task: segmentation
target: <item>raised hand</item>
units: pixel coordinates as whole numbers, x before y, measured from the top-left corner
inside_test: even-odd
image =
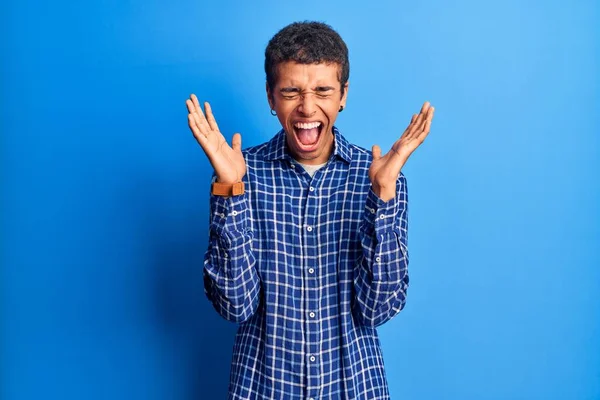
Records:
[[[369,176],[374,191],[382,201],[387,201],[396,196],[396,182],[402,168],[411,154],[424,140],[430,131],[430,127],[434,114],[434,108],[426,101],[422,107],[420,113],[413,115],[410,123],[400,138],[393,145],[390,151],[382,157],[380,146],[374,145],[372,149],[373,160],[369,170]]]
[[[233,135],[231,148],[228,144],[225,138],[220,132],[208,101],[204,103],[206,114],[206,118],[202,110],[196,97],[193,93],[186,101],[186,105],[189,112],[188,117],[188,124],[195,138],[200,145],[207,156],[215,172],[218,182],[230,184],[240,182],[242,178],[246,173],[246,163],[241,151],[241,135],[237,133]]]

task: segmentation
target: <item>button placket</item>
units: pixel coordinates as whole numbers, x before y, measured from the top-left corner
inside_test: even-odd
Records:
[[[306,201],[302,218],[304,234],[304,264],[307,272],[305,281],[306,293],[303,314],[306,330],[307,371],[308,385],[306,394],[314,396],[316,388],[321,384],[319,356],[321,337],[316,311],[318,307],[320,293],[319,280],[316,275],[317,263],[319,259],[319,244],[316,230],[318,221],[315,216],[318,215],[319,196],[315,195],[318,193],[317,184],[312,185],[308,183],[307,188],[305,185],[305,191]]]

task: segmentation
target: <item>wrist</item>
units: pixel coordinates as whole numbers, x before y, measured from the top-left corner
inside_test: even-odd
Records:
[[[219,177],[217,174],[215,181],[216,182],[222,184],[232,185],[236,183],[241,182],[241,179],[235,180],[230,179],[232,178],[225,178]]]
[[[396,189],[395,185],[393,186],[382,186],[374,184],[372,184],[372,189],[375,195],[380,199],[385,202],[386,202],[394,198],[396,194]]]

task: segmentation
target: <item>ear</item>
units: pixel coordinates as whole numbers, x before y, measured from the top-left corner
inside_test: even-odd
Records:
[[[274,99],[271,92],[268,82],[266,84],[266,92],[268,101],[270,108],[270,109],[274,109]]]
[[[346,82],[345,86],[344,84],[344,93],[341,100],[340,105],[346,108],[346,104],[348,93],[349,86],[349,82]]]

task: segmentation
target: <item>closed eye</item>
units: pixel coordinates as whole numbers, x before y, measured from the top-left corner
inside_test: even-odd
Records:
[[[319,98],[326,99],[330,97],[335,92],[335,88],[328,86],[321,86],[315,87],[312,91],[308,91],[302,92],[299,88],[293,87],[287,87],[280,89],[280,93],[284,99],[292,100],[296,100],[301,96],[305,96],[306,94],[311,93],[315,95]]]
[[[298,98],[300,94],[300,90],[298,88],[292,87],[286,87],[279,90],[282,95],[284,99],[289,99],[293,100]]]
[[[326,98],[330,96],[334,93],[335,89],[333,87],[325,86],[319,86],[314,89],[314,93],[319,97],[324,98]]]

